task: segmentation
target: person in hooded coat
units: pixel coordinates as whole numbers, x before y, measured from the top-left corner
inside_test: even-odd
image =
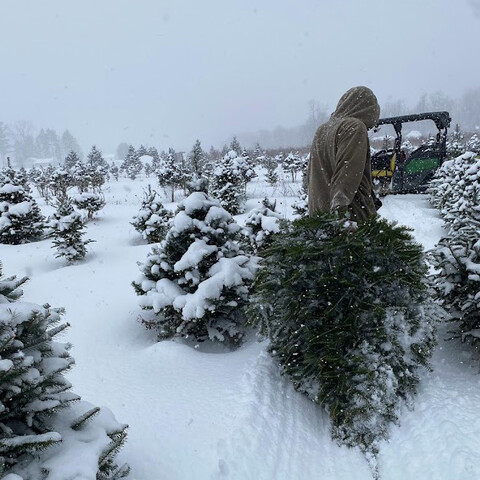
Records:
[[[310,215],[317,211],[336,214],[349,217],[352,221],[361,222],[375,214],[381,203],[374,195],[371,174],[370,146],[367,131],[378,122],[380,109],[377,98],[369,88],[361,86],[349,89],[340,99],[336,109],[328,121],[317,129],[312,145],[308,170],[308,206]]]

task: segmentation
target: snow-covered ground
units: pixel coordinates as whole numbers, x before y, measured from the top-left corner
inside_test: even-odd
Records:
[[[30,276],[24,295],[26,301],[66,307],[66,320],[72,325],[63,337],[74,345],[72,351],[77,366],[68,374],[76,393],[96,405],[109,407],[120,422],[130,424],[128,441],[119,455],[119,462],[128,462],[132,468],[132,478],[139,480],[211,480],[215,479],[262,480],[360,480],[373,478],[368,466],[360,451],[337,446],[330,438],[328,414],[292,388],[265,351],[266,345],[253,337],[235,352],[196,350],[179,342],[169,341],[157,343],[153,332],[147,331],[138,321],[138,298],[130,284],[139,274],[136,262],[143,262],[150,249],[129,223],[140,207],[143,186],[155,179],[120,179],[119,183],[112,181],[105,188],[107,205],[87,227],[87,238],[94,239],[85,261],[73,266],[66,266],[63,260],[55,259],[50,240],[17,246],[0,245],[0,257],[5,275]],[[433,358],[433,371],[424,373],[413,411],[405,409],[400,426],[392,428],[391,440],[382,445],[378,463],[382,480],[480,479],[480,379],[477,360],[467,346],[443,340],[446,328],[441,326],[439,345]],[[387,196],[380,212],[384,217],[412,227],[415,238],[427,248],[433,247],[442,233],[441,220],[423,195]],[[280,213],[290,217],[295,185],[285,184],[274,192]],[[248,207],[256,206],[265,195],[272,195],[271,189],[259,178],[249,185]],[[44,213],[52,210],[41,203]],[[241,222],[246,214],[236,217]]]

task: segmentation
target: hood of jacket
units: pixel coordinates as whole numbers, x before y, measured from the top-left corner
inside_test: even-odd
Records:
[[[340,99],[336,109],[331,118],[343,118],[352,117],[361,121],[365,124],[367,129],[372,128],[378,121],[380,113],[380,108],[376,97],[372,91],[367,87],[361,86],[350,88]]]

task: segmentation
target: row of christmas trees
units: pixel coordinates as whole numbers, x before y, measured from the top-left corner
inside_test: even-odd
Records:
[[[456,322],[452,335],[475,344],[480,340],[480,157],[472,152],[467,152],[454,159],[445,162],[437,172],[430,188],[431,203],[439,209],[447,230],[446,236],[440,240],[439,245],[432,253],[433,264],[438,271],[434,283],[438,298]]]
[[[86,211],[90,220],[105,204],[101,188],[110,177],[111,170],[100,152],[94,146],[84,162],[80,161],[74,152],[70,152],[63,167],[49,167],[45,169],[31,169],[28,173],[23,169],[16,171],[10,168],[4,169],[0,179],[0,242],[16,244],[41,238],[46,231],[54,237],[60,255],[66,256],[69,261],[81,259],[85,254],[85,247],[80,240],[82,224],[81,215],[74,211],[73,204],[79,209]],[[181,175],[181,165],[177,160],[173,151],[163,157],[153,157],[151,165],[160,186],[171,188],[173,202],[175,189],[181,187],[188,193],[195,189],[195,183],[207,183],[210,191],[231,214],[240,214],[245,199],[247,185],[256,175],[252,162],[246,151],[240,157],[235,150],[231,150],[208,169],[202,159],[200,142],[196,142],[192,164],[198,171],[185,169]],[[274,172],[281,164],[284,171],[295,181],[297,171],[306,171],[306,157],[299,157],[291,153],[284,158],[280,155],[274,158],[263,156],[256,159],[265,163],[267,170],[267,179],[273,186],[276,181],[272,176],[279,176]],[[43,218],[37,205],[31,194],[29,180],[34,184],[46,202],[57,207],[57,211],[47,224]],[[128,172],[133,162],[138,160],[138,154],[131,146],[122,166],[122,171]],[[76,252],[71,251],[75,242],[79,245]],[[71,188],[78,188],[78,193],[72,195]],[[305,205],[300,205],[300,209],[305,209]],[[299,203],[306,203],[304,198]],[[149,151],[152,156],[156,152]],[[69,224],[72,230],[69,234]]]

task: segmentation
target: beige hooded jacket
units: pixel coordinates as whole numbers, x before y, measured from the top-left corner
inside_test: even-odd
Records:
[[[328,212],[349,211],[353,221],[363,221],[376,213],[371,175],[370,149],[367,131],[376,124],[379,118],[380,110],[376,97],[369,88],[360,86],[349,89],[341,98],[330,120],[317,129],[312,145],[308,173],[308,203],[310,216],[316,211]]]

